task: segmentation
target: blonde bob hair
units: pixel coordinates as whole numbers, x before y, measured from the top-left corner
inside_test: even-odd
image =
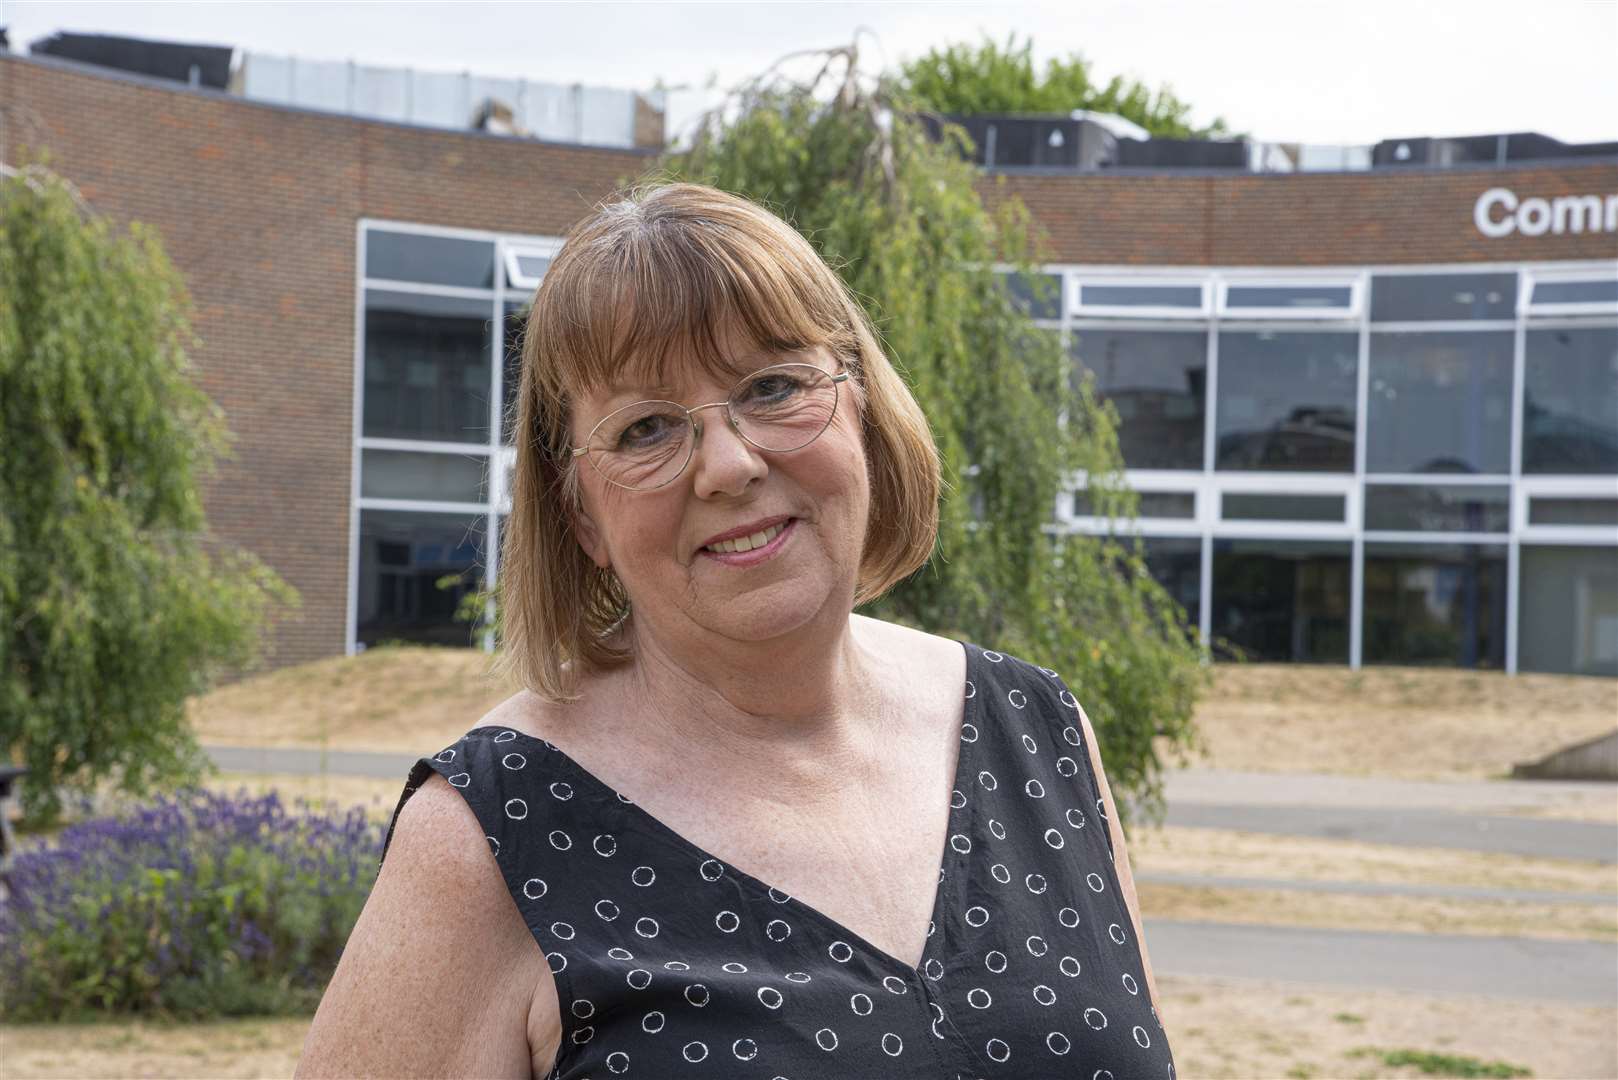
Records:
[[[773,352],[826,346],[851,373],[852,404],[859,412],[871,489],[870,513],[854,603],[878,597],[927,562],[935,542],[940,485],[938,456],[925,416],[880,347],[874,331],[850,291],[800,234],[765,208],[711,187],[681,183],[644,186],[604,204],[572,229],[541,281],[526,323],[514,430],[516,458],[511,510],[502,539],[498,591],[503,641],[495,669],[551,702],[574,700],[581,676],[628,662],[630,651],[609,639],[629,612],[629,598],[615,574],[594,564],[574,535],[579,469],[589,465],[571,454],[570,403],[581,395],[631,376],[664,386],[684,364],[733,379],[740,372],[723,344]]]

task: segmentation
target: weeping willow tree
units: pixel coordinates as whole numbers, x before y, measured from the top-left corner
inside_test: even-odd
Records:
[[[192,383],[186,351],[191,344],[186,289],[153,235],[137,225],[121,236],[86,208],[67,184],[37,164],[21,170],[0,169],[0,756],[29,768],[21,796],[26,815],[43,823],[59,815],[62,787],[88,787],[107,776],[129,792],[197,777],[204,760],[185,719],[184,700],[207,687],[219,671],[247,667],[258,653],[263,621],[274,606],[296,603],[296,593],[252,555],[220,545],[207,535],[198,485],[228,441],[220,410]]]
[[[1081,476],[1092,511],[1121,524],[1134,517],[1138,499],[1123,485],[1114,411],[1075,370],[1056,333],[1034,325],[995,267],[1031,274],[1040,260],[1038,237],[1022,204],[999,198],[991,211],[980,197],[958,128],[933,140],[900,85],[862,76],[855,47],[788,58],[814,64],[810,78],[789,79],[780,63],[700,121],[688,150],[664,160],[668,177],[706,183],[757,200],[793,223],[840,273],[861,301],[932,424],[948,483],[935,555],[927,566],[869,609],[872,614],[1012,652],[1062,673],[1097,729],[1114,789],[1152,811],[1160,807],[1160,768],[1194,747],[1193,704],[1207,676],[1204,649],[1180,606],[1147,574],[1138,545],[1119,527],[1100,537],[1063,535],[1052,526],[1057,500]]]

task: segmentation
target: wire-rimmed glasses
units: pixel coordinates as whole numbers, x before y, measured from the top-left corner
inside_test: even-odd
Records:
[[[608,482],[631,491],[654,490],[672,482],[687,468],[702,434],[701,410],[723,408],[730,427],[750,445],[768,452],[789,452],[808,446],[828,427],[834,415],[839,396],[838,385],[850,377],[845,370],[831,374],[811,363],[785,363],[760,369],[740,379],[725,400],[688,408],[667,400],[641,400],[611,412],[595,425],[583,446],[570,448],[574,458],[586,456]]]

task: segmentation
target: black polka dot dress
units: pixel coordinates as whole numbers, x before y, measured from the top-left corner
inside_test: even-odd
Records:
[[[553,1078],[681,1077],[811,1080],[815,1078],[1081,1078],[1087,1080],[1175,1077],[1171,1053],[1145,982],[1138,945],[1117,882],[1103,806],[1083,739],[1077,701],[1053,672],[969,644],[961,747],[932,920],[919,970],[887,954],[820,912],[698,848],[588,772],[549,742],[499,727],[481,727],[412,769],[400,807],[434,770],[460,791],[476,814],[511,895],[554,972],[564,1027]]]

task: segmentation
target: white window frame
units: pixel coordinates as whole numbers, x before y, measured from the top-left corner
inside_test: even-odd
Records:
[[[1618,543],[1618,528],[1598,525],[1563,525],[1529,524],[1529,506],[1531,498],[1581,498],[1618,499],[1618,479],[1600,476],[1582,477],[1550,477],[1524,476],[1514,485],[1511,504],[1512,531],[1518,541],[1524,543],[1556,543],[1610,546]],[[1613,551],[1614,562],[1618,562],[1618,548]]]
[[[507,280],[504,288],[528,291],[536,290],[543,277],[521,273],[519,260],[524,257],[553,259],[561,244],[517,244],[508,242],[501,245]]]
[[[1165,319],[1203,321],[1212,315],[1212,279],[1208,276],[1098,276],[1070,274],[1068,278],[1068,311],[1073,317],[1090,318],[1118,318],[1136,320]],[[1198,307],[1084,304],[1082,291],[1085,286],[1150,288],[1161,287],[1197,287],[1200,291],[1200,302]]]
[[[1529,316],[1618,315],[1618,300],[1562,303],[1534,303],[1532,297],[1539,283],[1557,284],[1609,280],[1618,277],[1618,262],[1609,267],[1592,267],[1589,271],[1547,270],[1524,269],[1523,274],[1524,284],[1520,291],[1518,302],[1519,314]]]
[[[1366,293],[1366,278],[1364,274],[1353,277],[1325,278],[1317,279],[1279,276],[1253,279],[1221,277],[1217,283],[1217,313],[1220,318],[1235,321],[1255,320],[1296,322],[1301,321],[1352,321],[1360,318]],[[1233,287],[1281,288],[1347,288],[1351,291],[1347,307],[1299,308],[1284,307],[1270,308],[1245,307],[1231,308],[1228,302],[1229,290]]]

